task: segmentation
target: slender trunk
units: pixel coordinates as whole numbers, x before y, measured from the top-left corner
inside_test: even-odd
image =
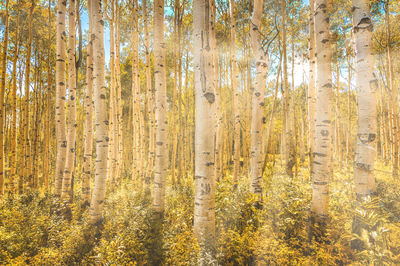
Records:
[[[75,12],[76,12],[75,0],[69,0],[68,18],[69,24],[69,31],[68,48],[67,52],[68,56],[68,119],[67,146],[67,150],[66,161],[62,185],[62,192],[61,197],[63,200],[70,201],[72,200],[72,179],[74,171],[75,154],[75,150],[76,128],[77,127],[76,120],[76,78],[75,57],[76,51],[75,47],[76,35],[76,16]]]
[[[263,48],[260,30],[263,6],[263,0],[255,0],[254,3],[253,12],[251,20],[250,38],[256,64],[256,79],[252,96],[251,140],[250,172],[250,192],[254,194],[257,198],[258,203],[262,205],[262,188],[263,158],[262,141],[263,143],[263,130],[265,121],[264,112],[264,94],[268,68],[268,55]]]
[[[313,191],[311,207],[312,222],[317,223],[321,225],[321,232],[324,233],[324,225],[328,217],[329,195],[329,184],[332,174],[332,134],[331,115],[333,91],[332,90],[331,63],[331,52],[329,30],[329,19],[328,4],[327,0],[316,0],[315,5],[315,32],[317,72],[316,79],[316,100],[315,149],[312,170],[312,187]]]
[[[24,120],[24,105],[22,100],[21,99],[19,106],[20,113],[19,118],[19,125],[23,125],[19,127],[19,139],[18,143],[21,143],[19,150],[20,155],[18,159],[18,164],[24,166],[25,162],[24,153],[25,148],[24,143],[24,126],[23,128]],[[18,193],[22,195],[24,188],[24,178],[23,173],[24,169],[20,167],[18,168],[17,169],[17,175],[19,176],[18,183]],[[22,68],[20,65],[19,76],[19,91],[20,95],[23,95],[23,71],[20,69]]]
[[[11,142],[11,161],[10,166],[11,164],[10,177],[10,189],[11,193],[14,193],[15,189],[14,181],[16,176],[17,170],[17,111],[16,113],[17,107],[17,64],[19,52],[19,18],[20,10],[19,6],[20,2],[18,0],[17,5],[17,12],[15,34],[15,40],[14,47],[15,47],[13,60],[12,85],[12,111]]]
[[[271,139],[273,127],[273,124],[275,115],[275,111],[278,93],[279,85],[280,85],[279,81],[279,77],[281,74],[281,63],[280,65],[279,63],[278,68],[276,79],[275,89],[273,99],[273,103],[271,108],[271,112],[269,120],[267,134],[266,138],[267,142],[265,149],[265,157],[267,157],[268,152],[271,151]],[[267,159],[265,159],[264,164],[265,167],[266,163]],[[278,61],[281,62],[281,60]]]
[[[168,132],[167,105],[165,61],[164,25],[164,0],[155,0],[154,5],[154,42],[155,64],[155,91],[156,107],[155,111],[156,131],[156,144],[155,171],[153,197],[153,207],[156,213],[163,217],[165,201],[165,183],[167,174],[168,162]]]
[[[292,47],[291,56],[291,77],[292,97],[290,97],[290,103],[292,115],[292,120],[290,125],[294,136],[291,141],[291,151],[293,155],[293,156],[292,160],[295,167],[295,177],[299,176],[298,175],[298,170],[297,149],[299,141],[298,140],[298,129],[296,115],[297,111],[295,103],[295,96],[296,96],[294,80],[295,62],[295,52],[294,38],[295,40],[294,32],[292,32],[291,41],[291,49]]]
[[[283,114],[284,138],[285,161],[286,165],[286,173],[291,177],[293,177],[293,167],[295,164],[293,141],[294,137],[293,132],[291,121],[290,102],[290,95],[288,83],[287,62],[287,51],[286,28],[286,0],[281,0],[282,20],[282,45],[283,67],[283,85],[284,91]]]
[[[65,58],[65,45],[66,39],[65,24],[66,2],[65,0],[58,0],[57,9],[57,22],[56,45],[56,112],[56,123],[57,145],[57,150],[54,194],[57,197],[61,196],[63,176],[65,165],[67,145],[65,123],[65,98],[66,94],[65,77],[65,69],[66,65]]]
[[[365,0],[353,0],[353,30],[355,38],[356,85],[358,117],[357,121],[358,127],[357,136],[356,153],[354,165],[354,176],[355,190],[358,201],[375,194],[376,190],[374,172],[374,166],[376,154],[376,98],[377,80],[374,73],[374,57],[372,39],[373,26],[370,12],[369,1]],[[353,222],[353,232],[361,236],[361,227],[365,226],[363,222],[358,220],[356,216]],[[352,247],[357,249],[362,248],[362,241],[352,241]]]
[[[28,19],[29,27],[29,38],[27,48],[26,56],[25,77],[24,106],[25,117],[23,127],[24,134],[23,139],[24,143],[23,147],[24,147],[24,158],[25,163],[24,168],[24,172],[23,176],[25,180],[31,182],[32,176],[32,167],[31,148],[29,126],[30,122],[29,115],[30,114],[29,107],[29,102],[30,94],[29,90],[30,84],[30,79],[31,57],[32,50],[33,32],[33,12],[35,5],[32,1]]]
[[[139,48],[139,32],[138,15],[139,17],[138,8],[138,2],[139,1],[135,0],[133,10],[132,45],[132,82],[133,114],[133,131],[134,129],[133,138],[133,153],[132,176],[132,180],[137,180],[140,169],[140,136],[141,138],[140,129],[140,85],[139,58],[138,54]]]
[[[92,34],[93,40],[93,57],[94,95],[95,118],[96,138],[96,153],[97,153],[95,165],[95,179],[89,214],[89,219],[91,224],[98,224],[102,222],[103,218],[103,211],[106,187],[107,166],[108,132],[108,126],[106,94],[105,73],[104,42],[104,24],[101,0],[92,0],[92,20],[94,25]]]
[[[84,147],[83,175],[82,180],[82,200],[84,205],[88,205],[90,201],[90,182],[92,174],[92,161],[93,139],[93,40],[92,36],[93,28],[92,0],[88,0],[87,7],[88,5],[89,21],[89,37],[87,49],[86,78],[86,91],[85,104],[86,108],[85,125],[85,134],[86,132]]]
[[[309,17],[310,24],[309,25],[310,32],[309,47],[309,73],[308,96],[308,119],[309,141],[309,147],[308,151],[309,159],[309,169],[311,174],[312,168],[314,155],[315,143],[315,118],[316,112],[315,114],[316,109],[315,86],[315,32],[314,9],[314,0],[309,0],[309,6],[310,10]]]
[[[210,14],[212,11],[209,0],[193,0],[194,47],[195,101],[196,114],[195,127],[195,194],[194,217],[194,232],[198,240],[202,250],[201,255],[201,264],[207,265],[207,253],[214,251],[215,223],[215,186],[214,133],[211,129],[215,127],[215,88],[216,86],[214,76],[215,73],[214,66],[215,61],[213,57],[215,48],[211,40],[212,36],[210,26],[213,28],[214,24],[210,22]]]
[[[380,86],[380,114],[381,124],[380,126],[382,138],[381,136],[381,147],[382,159],[386,164],[387,158],[387,142],[388,144],[387,135],[387,125],[386,114],[387,110],[385,105],[384,96],[383,86]]]
[[[231,21],[230,38],[231,36],[230,45],[231,63],[232,73],[231,78],[233,94],[234,123],[234,167],[233,176],[234,182],[237,182],[239,173],[240,161],[240,116],[239,99],[238,76],[237,66],[236,49],[236,44],[235,46],[236,38],[236,33],[235,10],[235,4],[234,0],[230,0],[230,17]]]
[[[115,42],[115,0],[111,0],[111,18],[109,18],[110,32],[110,78],[111,82],[109,107],[110,107],[110,121],[109,134],[110,140],[108,154],[108,163],[109,167],[108,170],[109,180],[111,180],[111,190],[115,187],[117,179],[118,151],[118,133],[117,100],[117,88],[116,73]]]
[[[347,165],[349,165],[350,157],[351,135],[351,90],[351,65],[350,56],[348,56],[348,85],[347,104],[347,109],[348,115],[347,120],[348,128],[346,146],[346,157]]]
[[[116,17],[115,30],[116,36],[115,40],[116,62],[115,66],[116,68],[116,97],[117,103],[116,110],[117,124],[115,128],[117,135],[117,139],[116,143],[117,147],[117,153],[116,158],[117,156],[116,167],[116,176],[118,183],[121,181],[121,177],[122,163],[123,160],[122,155],[123,151],[122,138],[123,137],[122,132],[123,121],[122,120],[122,104],[121,91],[120,56],[120,8],[118,1],[115,1],[116,9]]]
[[[178,74],[179,72],[178,81],[178,91],[179,95],[178,104],[179,124],[179,128],[178,137],[180,145],[179,145],[178,153],[179,151],[178,172],[177,180],[179,184],[183,175],[184,162],[183,149],[184,145],[183,132],[184,129],[182,109],[183,105],[183,101],[182,78],[182,50],[181,45],[182,23],[182,15],[184,12],[184,2],[182,5],[182,11],[179,7],[178,20],[178,41],[177,39],[178,45]]]
[[[171,168],[171,177],[172,185],[175,186],[176,174],[175,167],[176,169],[177,147],[178,143],[177,128],[177,112],[176,108],[177,96],[177,83],[178,79],[177,58],[177,47],[175,44],[173,49],[174,59],[174,83],[172,95],[172,102],[171,106],[172,110],[172,124],[171,122],[172,128],[172,145]],[[177,25],[179,5],[179,0],[175,1],[174,30],[174,39],[176,44],[177,38]]]
[[[373,27],[370,15],[370,10],[368,1],[364,0],[353,0],[353,5],[357,8],[353,12],[353,31],[355,35],[356,79],[358,126],[356,153],[354,168],[355,188],[357,196],[365,197],[376,193],[374,173],[374,165],[376,154],[376,98],[377,80],[374,73],[374,57],[372,45],[372,35]]]
[[[387,79],[389,90],[392,94],[391,100],[392,110],[392,133],[393,143],[392,148],[393,146],[392,153],[393,158],[392,161],[392,176],[396,178],[399,176],[398,170],[399,166],[399,137],[398,130],[399,118],[398,103],[399,105],[398,98],[399,100],[398,93],[398,89],[396,85],[395,87],[394,81],[394,77],[392,59],[391,35],[390,26],[390,17],[389,2],[385,2],[385,13],[386,33],[387,45],[386,54],[388,77]]]
[[[6,7],[5,24],[3,44],[3,50],[1,66],[2,66],[1,74],[0,89],[0,199],[4,194],[4,185],[5,181],[4,166],[4,138],[5,140],[4,131],[4,123],[5,111],[4,98],[5,92],[6,70],[7,61],[8,39],[8,19],[9,15],[8,12],[9,0],[6,0]]]
[[[340,127],[341,120],[340,99],[340,72],[338,55],[337,54],[336,63],[336,104],[335,113],[336,131],[335,129],[336,137],[336,156],[340,167],[342,159],[341,144],[341,125]]]
[[[149,136],[148,151],[149,149],[148,162],[145,177],[145,186],[146,194],[150,192],[150,188],[151,178],[153,174],[154,156],[154,120],[153,118],[154,114],[153,91],[151,81],[150,56],[149,36],[148,27],[147,2],[147,0],[143,0],[143,8],[145,44],[146,62],[146,85],[147,101],[148,99],[147,105],[147,109],[149,124]]]
[[[43,172],[43,179],[45,187],[45,191],[49,193],[49,185],[50,163],[50,138],[51,130],[50,121],[51,95],[52,82],[51,75],[51,67],[50,58],[51,52],[48,48],[47,61],[47,80],[46,103],[46,110],[44,130],[44,149]],[[48,34],[48,40],[50,44],[51,42],[51,4],[52,0],[49,0],[48,5],[48,19],[49,23]]]

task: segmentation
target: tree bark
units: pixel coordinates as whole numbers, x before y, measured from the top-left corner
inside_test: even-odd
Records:
[[[394,83],[394,74],[392,60],[391,34],[390,25],[390,15],[389,0],[385,4],[385,14],[386,34],[387,46],[386,51],[387,77],[388,87],[391,92],[392,118],[392,158],[392,176],[396,179],[399,175],[399,135],[398,131],[399,121],[399,114],[398,107],[399,103],[398,90],[397,86]]]
[[[309,41],[309,73],[308,96],[308,119],[309,141],[309,147],[308,151],[309,159],[309,168],[310,174],[312,171],[313,159],[313,155],[315,147],[315,114],[316,116],[315,110],[316,106],[315,89],[315,35],[314,7],[314,0],[309,0],[309,6],[310,10],[309,17],[310,40]]]
[[[139,176],[140,172],[140,148],[140,138],[143,137],[140,133],[140,108],[141,110],[140,101],[140,83],[139,60],[138,52],[139,50],[139,32],[138,15],[139,17],[138,8],[138,2],[139,1],[135,0],[133,9],[132,40],[132,78],[133,116],[133,153],[132,176],[132,181],[136,180]]]
[[[5,91],[6,71],[7,61],[8,39],[8,24],[9,14],[8,12],[9,0],[6,0],[6,7],[5,22],[4,20],[5,25],[3,43],[2,60],[1,64],[2,68],[1,70],[0,93],[0,199],[4,194],[4,185],[5,181],[4,166],[4,138],[5,140],[4,131],[4,124],[5,110],[4,99]]]
[[[15,40],[14,44],[15,46],[13,62],[12,83],[12,113],[11,138],[11,161],[10,166],[11,164],[10,177],[10,189],[11,193],[14,193],[15,189],[14,181],[16,176],[17,170],[17,111],[16,113],[17,105],[17,64],[19,52],[19,21],[20,9],[19,5],[20,3],[18,0],[17,5],[17,12],[15,34]]]
[[[24,163],[23,178],[31,184],[32,174],[31,144],[30,134],[29,129],[30,120],[29,115],[30,114],[29,109],[30,81],[31,59],[32,50],[33,34],[33,12],[36,4],[32,1],[28,17],[28,28],[29,33],[28,42],[26,50],[25,78],[24,81],[25,81],[24,102],[24,115],[25,117],[23,125],[23,135]]]
[[[106,187],[107,167],[107,153],[109,137],[108,136],[108,124],[106,95],[105,72],[104,43],[104,24],[101,0],[92,0],[92,16],[93,16],[92,20],[94,25],[92,34],[93,40],[93,61],[94,67],[93,71],[94,79],[94,96],[95,118],[96,140],[96,151],[95,174],[95,178],[93,191],[89,213],[89,220],[91,224],[97,224],[102,222],[103,216],[103,211]]]
[[[168,162],[168,121],[166,113],[167,112],[166,89],[165,55],[164,30],[164,0],[155,0],[154,5],[154,42],[155,64],[155,93],[156,105],[155,109],[156,133],[156,144],[155,167],[155,174],[153,192],[153,207],[156,213],[162,217],[164,211],[165,199],[165,183],[167,174]]]
[[[65,80],[65,69],[66,65],[65,58],[65,45],[66,39],[65,24],[66,2],[65,0],[58,0],[57,9],[57,22],[56,45],[56,123],[57,145],[57,150],[54,194],[57,197],[61,196],[63,176],[65,166],[67,143],[66,137],[65,108],[65,95],[66,91]]]
[[[195,194],[194,217],[194,232],[202,249],[201,264],[207,264],[206,258],[206,252],[214,249],[215,225],[215,189],[214,162],[214,134],[212,129],[215,125],[215,102],[214,65],[213,50],[216,48],[212,46],[210,23],[210,12],[212,12],[209,0],[194,0],[193,5],[194,44],[195,104],[196,111],[195,130]]]
[[[240,114],[239,99],[238,76],[237,66],[236,49],[236,32],[235,9],[235,0],[230,0],[230,17],[231,21],[230,36],[230,45],[231,63],[232,73],[231,78],[233,94],[234,121],[234,164],[233,179],[236,184],[239,175],[240,163]]]
[[[76,128],[77,127],[76,120],[76,70],[75,66],[76,44],[76,11],[75,0],[69,0],[68,18],[69,22],[69,31],[68,48],[67,52],[68,56],[68,121],[67,144],[67,153],[63,179],[62,186],[62,191],[61,198],[66,201],[72,201],[72,179],[74,171],[75,155],[75,150]]]
[[[154,126],[155,126],[153,118],[154,114],[153,91],[151,81],[150,55],[149,37],[148,26],[147,4],[147,0],[143,0],[143,8],[144,26],[146,62],[146,87],[147,107],[149,131],[149,136],[148,149],[149,151],[148,156],[147,167],[145,175],[145,193],[148,194],[150,193],[151,178],[153,174],[154,158]]]
[[[365,0],[353,0],[353,5],[355,8],[353,12],[353,30],[355,38],[356,78],[358,125],[356,152],[354,167],[355,190],[358,196],[365,197],[376,193],[375,179],[374,174],[374,166],[376,154],[376,117],[377,113],[376,108],[376,98],[377,80],[374,73],[374,57],[372,43],[372,35],[373,27],[370,13],[369,2]]]
[[[44,144],[43,175],[43,179],[46,192],[49,192],[49,185],[50,163],[50,143],[51,127],[50,122],[51,116],[51,107],[52,85],[52,79],[51,61],[50,57],[51,55],[51,51],[49,48],[47,55],[47,80],[46,103],[46,112],[44,130]],[[51,44],[51,0],[48,0],[48,23],[49,21],[48,30],[48,43]]]
[[[374,59],[372,37],[373,27],[368,0],[352,0],[353,27],[353,31],[355,39],[355,72],[357,99],[357,109],[358,117],[357,122],[358,128],[354,167],[354,179],[356,196],[359,201],[377,193],[376,189],[374,173],[374,166],[376,154],[376,117],[377,113],[376,106],[376,98],[377,80],[374,73],[375,57]],[[353,224],[353,233],[361,235],[361,228],[367,226],[356,217],[354,217]],[[360,249],[364,244],[358,240],[353,240],[351,244],[353,248]],[[399,103],[395,102],[396,106]]]
[[[324,231],[324,225],[328,217],[329,195],[329,184],[332,174],[332,129],[331,120],[333,91],[332,90],[331,53],[329,27],[329,23],[328,0],[315,0],[315,31],[317,72],[316,79],[316,112],[315,135],[315,149],[312,170],[312,187],[313,191],[311,209],[312,221],[321,224],[321,230]]]
[[[250,171],[250,192],[254,194],[257,198],[257,203],[262,204],[262,185],[261,185],[263,169],[263,149],[262,151],[263,143],[263,129],[266,118],[264,116],[264,94],[268,69],[268,55],[263,49],[260,29],[263,6],[263,0],[255,0],[254,3],[253,12],[251,20],[250,39],[256,63],[256,79],[252,95],[251,139]]]
[[[291,99],[288,82],[287,63],[287,50],[286,25],[287,21],[286,16],[286,0],[281,0],[282,20],[282,45],[283,67],[283,86],[284,90],[283,111],[284,140],[284,149],[285,155],[286,173],[291,177],[293,177],[293,167],[295,164],[295,153],[294,144],[293,140],[295,137],[293,133],[293,129],[291,115],[290,111]]]
[[[86,108],[85,125],[85,129],[86,137],[85,135],[84,153],[82,185],[82,200],[84,205],[91,203],[90,202],[90,182],[92,174],[93,133],[93,40],[92,35],[93,31],[93,27],[92,0],[88,0],[89,26],[89,37],[87,49],[86,82],[86,91],[85,104]]]

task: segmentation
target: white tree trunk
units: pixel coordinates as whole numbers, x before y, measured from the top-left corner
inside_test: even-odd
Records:
[[[200,243],[203,249],[211,248],[215,234],[215,206],[214,145],[214,134],[213,130],[215,123],[215,100],[214,67],[213,48],[211,43],[210,14],[211,10],[209,0],[194,0],[193,4],[194,26],[194,43],[195,105],[196,110],[195,131],[195,195],[194,218],[194,232]]]
[[[309,159],[310,172],[311,174],[311,169],[315,144],[314,142],[315,130],[315,100],[316,102],[315,95],[315,41],[314,4],[314,0],[310,0],[309,5],[310,9],[309,18],[310,23],[309,24],[310,31],[309,55],[309,73],[308,96],[308,119],[309,141],[308,139],[309,147],[308,146]]]
[[[148,26],[147,4],[147,0],[143,0],[143,8],[144,26],[146,62],[146,89],[148,121],[149,129],[148,156],[147,167],[145,175],[145,192],[146,194],[150,193],[151,178],[153,174],[154,158],[154,112],[153,93],[151,79],[151,70],[149,37]]]
[[[4,169],[4,159],[5,155],[4,150],[4,144],[5,136],[4,132],[5,110],[4,99],[5,93],[6,71],[7,61],[8,39],[8,29],[9,11],[8,13],[9,0],[6,0],[6,4],[5,25],[5,31],[3,39],[3,49],[1,59],[1,66],[0,97],[0,198],[3,197],[4,193],[5,176]]]
[[[374,166],[376,154],[376,117],[377,113],[376,106],[376,98],[377,80],[374,73],[374,57],[372,43],[372,35],[373,27],[370,13],[369,0],[353,0],[353,29],[355,40],[355,55],[356,59],[355,72],[357,99],[358,128],[354,167],[354,174],[355,190],[358,197],[365,197],[370,195],[376,193],[374,173]]]
[[[106,95],[105,72],[104,43],[104,24],[101,0],[93,0],[92,10],[94,27],[92,34],[93,39],[94,87],[95,126],[96,132],[96,151],[95,174],[95,179],[89,214],[90,223],[95,224],[101,222],[103,218],[103,211],[106,187],[107,167],[107,153],[109,137],[108,136],[108,124]]]
[[[61,198],[64,200],[71,200],[71,187],[71,183],[74,170],[75,152],[76,123],[76,77],[75,56],[76,52],[75,45],[76,38],[75,37],[76,28],[75,11],[75,0],[70,0],[69,3],[68,16],[69,24],[68,55],[68,98],[68,123],[67,146],[67,151],[66,162],[63,179],[62,186],[62,191]]]
[[[133,119],[132,117],[133,125],[133,153],[132,176],[132,181],[134,181],[138,178],[139,174],[141,160],[140,157],[140,114],[140,84],[139,59],[138,55],[139,47],[138,48],[139,43],[138,12],[138,1],[136,0],[134,1],[133,14],[132,41],[132,89]]]
[[[318,221],[324,222],[328,216],[329,196],[329,184],[332,174],[332,131],[331,118],[333,100],[331,64],[331,51],[330,42],[329,23],[328,0],[316,0],[315,5],[316,61],[317,65],[316,86],[316,111],[315,134],[315,149],[312,170],[312,185],[313,191],[311,208],[312,216]]]
[[[167,105],[166,97],[167,97],[166,87],[165,56],[164,29],[164,0],[154,0],[154,42],[155,64],[155,97],[156,103],[155,110],[156,132],[156,143],[155,166],[155,173],[153,191],[153,207],[155,212],[162,216],[164,211],[165,195],[165,183],[167,174],[168,162],[168,132]]]
[[[55,110],[56,118],[57,149],[57,150],[55,180],[55,188],[54,192],[55,196],[61,196],[63,176],[65,165],[67,142],[66,144],[65,103],[65,95],[66,89],[65,82],[65,69],[66,65],[65,58],[65,45],[66,39],[65,24],[66,2],[65,0],[58,0],[57,7],[57,22],[56,45],[56,112]]]
[[[84,153],[82,185],[82,198],[83,202],[88,204],[90,201],[90,182],[92,174],[92,161],[93,139],[93,40],[91,36],[92,34],[93,23],[92,16],[92,0],[88,0],[89,26],[89,40],[87,50],[87,57],[86,80],[86,91],[85,104],[86,108],[85,127],[85,132],[86,134],[84,148]]]
[[[235,15],[235,0],[230,0],[230,11],[231,27],[230,31],[231,37],[230,43],[231,63],[232,72],[231,79],[233,94],[234,121],[234,167],[233,176],[234,182],[237,182],[239,173],[240,163],[240,112],[239,99],[238,76],[237,66],[236,49],[236,44],[235,46],[236,38],[236,24],[234,15]]]
[[[262,184],[261,186],[264,159],[263,156],[263,125],[265,121],[264,112],[264,93],[266,85],[266,80],[268,68],[268,56],[264,50],[262,44],[262,40],[260,32],[260,28],[263,6],[263,0],[255,0],[254,4],[250,33],[251,43],[256,63],[256,79],[253,92],[252,93],[252,107],[251,130],[251,144],[250,167],[250,190],[257,198],[258,203],[262,203]]]

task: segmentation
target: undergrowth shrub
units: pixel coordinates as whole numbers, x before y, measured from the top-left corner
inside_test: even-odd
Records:
[[[282,167],[277,163],[268,165],[263,178],[264,197],[262,209],[257,208],[256,200],[248,191],[248,177],[242,176],[235,187],[231,174],[226,175],[219,180],[216,191],[216,249],[209,252],[208,262],[218,265],[344,265],[353,264],[400,265],[400,207],[398,199],[400,195],[396,180],[382,173],[378,173],[378,197],[357,205],[352,186],[352,173],[345,169],[336,169],[330,187],[330,216],[325,234],[320,242],[309,238],[309,212],[311,200],[311,189],[308,170],[299,167],[298,177],[290,178],[285,175]],[[150,199],[144,193],[134,190],[130,181],[122,180],[121,186],[107,192],[104,208],[104,221],[100,235],[88,222],[88,208],[81,206],[79,181],[75,189],[76,197],[68,207],[51,196],[34,192],[3,198],[0,202],[0,264],[21,265],[128,265],[149,265],[153,264],[174,265],[199,265],[200,248],[193,233],[194,183],[193,177],[181,178],[181,184],[174,187],[168,184],[166,188],[165,212],[161,224],[155,222]],[[366,226],[364,231],[359,235],[352,234],[353,217],[358,217]],[[359,252],[353,251],[349,245],[354,238],[363,241],[365,249]],[[66,208],[70,211],[70,220],[65,219]]]

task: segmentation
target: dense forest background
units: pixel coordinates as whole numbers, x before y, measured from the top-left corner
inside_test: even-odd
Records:
[[[219,265],[315,265],[353,264],[400,265],[399,137],[400,3],[396,0],[313,0],[307,1],[285,0],[166,0],[3,0],[0,5],[0,263],[4,264]]]

